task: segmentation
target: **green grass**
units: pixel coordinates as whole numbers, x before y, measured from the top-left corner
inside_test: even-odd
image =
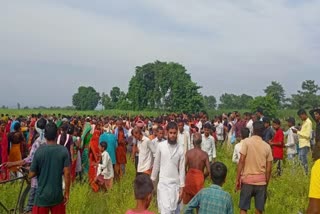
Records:
[[[163,114],[166,112],[156,111],[135,111],[115,110],[117,109],[111,110],[105,110],[83,111],[72,110],[58,109],[4,109],[0,109],[0,113],[18,116],[20,115],[24,116],[41,113],[42,114],[51,114],[55,113],[56,115],[60,113],[60,114],[65,115],[83,115],[116,116],[133,116],[140,115],[147,116],[151,117],[151,116],[155,117],[161,114]],[[294,117],[298,120],[297,111],[298,110],[279,110],[276,116],[280,118],[278,119],[284,120],[289,117]],[[234,111],[234,110],[229,109],[226,109],[222,110],[208,110],[207,112],[209,116],[210,120],[211,119],[215,116]],[[250,110],[240,110],[241,114],[242,113],[249,111]]]
[[[133,182],[135,174],[133,162],[129,161],[127,165],[127,173],[120,183],[116,183],[111,191],[107,193],[93,193],[87,183],[82,184],[78,183],[72,186],[71,191],[70,201],[67,208],[67,213],[73,214],[94,213],[98,214],[102,213],[119,214],[123,214],[126,210],[135,206],[135,202],[133,194]],[[265,213],[274,214],[297,214],[299,211],[304,213],[307,207],[308,201],[309,176],[305,176],[301,167],[298,166],[291,168],[288,163],[285,163],[284,171],[282,177],[274,177],[272,178],[268,188],[268,196]],[[236,172],[236,165],[231,162],[232,152],[224,149],[218,149],[217,160],[226,164],[228,168],[227,180],[223,188],[231,194],[234,203],[235,213],[239,213],[238,205],[239,199],[239,193],[234,192]],[[0,186],[0,201],[13,208],[18,192],[18,184],[8,184]],[[157,211],[154,201],[149,210]],[[254,205],[252,202],[250,213],[254,213]],[[210,181],[206,180],[206,186],[210,186]],[[4,213],[3,212],[0,208],[0,213]]]

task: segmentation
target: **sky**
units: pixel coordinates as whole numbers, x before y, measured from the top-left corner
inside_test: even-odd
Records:
[[[22,1],[0,0],[0,105],[15,107],[18,101],[22,106],[63,106],[72,105],[72,96],[79,86],[92,86],[99,92],[109,92],[113,86],[119,86],[122,90],[127,91],[129,81],[135,72],[135,67],[158,60],[163,61],[178,62],[185,66],[193,81],[202,87],[200,92],[205,95],[213,95],[218,98],[223,93],[248,94],[254,96],[263,95],[263,89],[274,80],[282,84],[288,96],[301,88],[302,80],[311,79],[320,85],[320,0],[160,0],[54,0],[34,0]]]

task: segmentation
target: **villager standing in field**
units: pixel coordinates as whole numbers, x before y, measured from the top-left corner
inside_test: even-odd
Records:
[[[240,153],[242,146],[244,140],[249,137],[250,133],[250,130],[247,128],[242,128],[241,133],[241,138],[242,140],[238,143],[235,145],[233,154],[232,161],[237,164],[239,163],[240,158],[241,154]]]
[[[89,170],[88,175],[89,179],[89,183],[94,192],[96,192],[99,190],[99,186],[94,181],[96,177],[97,173],[97,165],[99,164],[101,157],[101,153],[99,147],[99,143],[100,131],[97,126],[95,129],[89,145]]]
[[[184,214],[192,214],[194,208],[199,209],[200,214],[204,213],[217,214],[233,214],[233,204],[232,200],[231,195],[223,190],[222,187],[226,180],[227,172],[227,167],[223,163],[219,162],[214,162],[216,163],[211,164],[211,177],[213,185],[208,188],[202,189],[190,202],[186,207]]]
[[[277,175],[280,176],[282,172],[282,170],[281,163],[283,159],[283,155],[284,151],[283,152],[284,144],[284,135],[283,131],[280,127],[281,123],[279,119],[274,119],[272,124],[273,128],[275,131],[275,133],[272,140],[269,141],[270,147],[271,145],[274,161],[277,165]]]
[[[293,132],[293,129],[295,129],[295,119],[292,117],[291,117],[286,120],[289,128],[287,131],[287,142],[285,145],[285,146],[287,149],[287,159],[292,162],[294,163],[295,161],[295,157],[297,153],[297,150],[298,138],[297,134]]]
[[[139,152],[139,159],[137,169],[137,174],[145,173],[146,174],[151,175],[153,160],[153,156],[156,152],[156,148],[152,142],[149,138],[143,135],[141,129],[137,127],[136,126],[133,130],[133,135],[137,142],[136,146]]]
[[[115,135],[113,134],[109,128],[104,127],[104,133],[100,136],[99,141],[99,143],[103,142],[107,142],[107,151],[109,155],[112,162],[113,168],[114,169],[115,169],[116,159],[116,153],[117,143]]]
[[[153,140],[152,141],[153,145],[154,143],[155,151],[156,151],[159,144],[160,143],[164,141],[165,141],[164,134],[164,130],[162,126],[158,126],[157,130],[157,134],[155,139]],[[154,157],[155,159],[155,155],[154,153]]]
[[[97,170],[97,175],[94,181],[97,185],[98,183],[98,190],[100,187],[105,191],[112,189],[113,181],[114,174],[112,162],[110,157],[107,151],[107,142],[102,141],[104,142],[99,143],[99,149],[101,153],[101,159],[100,163],[95,163],[98,169]]]
[[[315,145],[312,154],[313,160],[316,160],[320,158],[320,107],[312,110],[310,112],[311,117],[313,118],[316,123],[315,140]]]
[[[123,127],[123,122],[122,120],[118,120],[116,123],[117,127],[114,132],[117,142],[116,154],[116,158],[117,162],[115,166],[115,176],[116,178],[120,178],[125,174],[125,170],[127,161],[126,156],[126,147],[128,136],[128,130]]]
[[[184,151],[183,147],[179,144],[177,142],[178,127],[176,123],[170,121],[167,126],[168,136],[168,140],[163,142],[159,144],[157,150],[153,169],[151,177],[152,182],[156,180],[159,173],[159,181],[157,195],[158,206],[161,214],[169,214],[174,213],[178,214],[180,212],[179,205],[182,199],[183,191],[185,184],[185,158]]]
[[[269,143],[270,139],[271,141],[274,135],[274,132],[272,128],[270,119],[267,117],[263,117],[263,118],[262,122],[264,123],[264,127],[265,127],[263,134],[263,137],[262,137],[265,142],[268,143]]]
[[[206,152],[208,154],[210,163],[214,162],[216,157],[216,151],[215,144],[213,136],[210,135],[211,127],[212,126],[208,123],[207,123],[205,124],[204,125],[204,133],[202,135],[202,141],[201,146],[202,150]]]
[[[90,133],[92,128],[88,118],[87,118],[84,126],[82,136],[81,134],[82,146],[82,160],[81,158],[83,172],[84,174],[88,174],[89,168],[89,147],[90,141],[92,137],[92,134]]]
[[[203,188],[205,179],[209,174],[210,170],[209,158],[207,153],[201,150],[201,147],[202,137],[200,133],[195,133],[193,136],[193,142],[194,148],[190,150],[186,153],[185,165],[186,173],[187,171],[183,198],[183,202],[184,204],[188,204],[193,197]]]
[[[190,148],[191,147],[190,142],[190,133],[184,129],[184,127],[185,125],[183,120],[179,120],[178,123],[178,138],[177,140],[181,147],[182,146],[184,149],[184,154],[186,154],[186,153]]]
[[[65,147],[57,144],[57,135],[58,129],[55,123],[49,122],[45,128],[45,137],[47,141],[47,145],[39,148],[36,152],[33,159],[30,169],[29,177],[32,178],[37,176],[38,182],[38,187],[36,191],[35,202],[32,212],[34,214],[49,214],[50,211],[53,214],[66,214],[66,204],[68,203],[70,190],[70,161],[68,151]],[[63,195],[62,182],[62,177],[61,175],[62,171],[65,181],[65,191]]]
[[[262,213],[264,210],[266,199],[267,187],[271,175],[272,163],[273,160],[271,148],[268,144],[263,141],[262,138],[264,128],[264,124],[259,121],[253,122],[253,127],[254,131],[253,136],[244,140],[242,146],[240,153],[241,154],[239,163],[237,169],[236,186],[236,190],[241,190],[240,197],[240,201],[239,205],[241,214],[245,214],[250,208],[251,202],[251,198],[254,197],[255,199],[255,213],[258,214]]]
[[[1,163],[6,163],[8,160],[8,141],[6,129],[6,124],[4,120],[3,120],[1,121],[0,122],[0,137],[1,155]],[[5,180],[9,178],[9,170],[5,167],[3,166],[0,170],[4,171],[2,172],[4,173],[0,175],[0,181],[1,179]]]
[[[44,131],[47,123],[47,119],[41,118],[36,122],[36,128],[38,132],[39,136],[34,142],[31,149],[29,156],[24,159],[20,161],[14,162],[7,162],[6,165],[8,168],[16,166],[29,165],[31,164],[34,158],[34,156],[37,150],[41,147],[47,144],[46,140],[44,136]],[[27,207],[26,205],[25,210],[27,212],[31,212],[34,204],[34,202],[36,191],[38,187],[38,182],[37,177],[35,177],[31,179],[31,187],[28,199]]]
[[[10,133],[8,137],[8,142],[11,143],[11,147],[10,149],[8,161],[10,162],[21,161],[22,159],[21,148],[21,144],[23,144],[25,143],[25,139],[21,131],[21,127],[19,122],[18,121],[14,121],[12,125],[13,127],[13,132]],[[17,168],[11,168],[10,171],[15,172],[17,172]]]
[[[308,163],[307,156],[310,149],[310,144],[312,128],[312,123],[310,119],[309,119],[305,110],[304,109],[300,109],[297,114],[303,122],[300,131],[296,129],[293,129],[293,132],[298,134],[299,140],[299,158],[301,163],[304,168],[305,172],[305,174],[308,174]]]
[[[316,127],[316,144],[312,155],[313,159],[315,162],[314,166],[312,167],[310,183],[309,192],[309,204],[307,212],[307,214],[316,214],[320,213],[320,153],[320,147],[319,149],[320,141],[320,108],[317,108],[310,111],[310,114],[317,124]]]

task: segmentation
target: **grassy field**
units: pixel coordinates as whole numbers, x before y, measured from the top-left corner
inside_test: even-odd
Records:
[[[123,214],[129,208],[133,208],[135,205],[132,183],[135,175],[133,162],[129,161],[127,165],[127,173],[121,182],[115,184],[112,190],[107,193],[93,193],[90,189],[87,183],[81,184],[76,182],[72,187],[70,201],[67,208],[67,213],[74,214],[94,213],[99,214]],[[274,214],[296,214],[300,212],[304,213],[307,207],[308,201],[308,196],[309,176],[304,175],[302,168],[299,166],[290,166],[286,162],[282,177],[274,177],[272,178],[268,188],[268,196],[265,213]],[[221,161],[227,165],[228,169],[227,181],[223,188],[231,194],[234,202],[235,213],[239,213],[238,205],[239,199],[239,193],[235,193],[234,191],[236,172],[236,166],[231,162],[232,152],[224,148],[222,149],[218,149],[217,157],[217,161]],[[7,184],[0,186],[0,201],[3,203],[12,207],[16,199],[18,192],[18,184]],[[157,211],[157,210],[153,203],[150,209],[153,211]],[[253,202],[249,213],[254,213]],[[206,186],[210,186],[210,181],[206,180]],[[4,211],[0,209],[0,214]]]

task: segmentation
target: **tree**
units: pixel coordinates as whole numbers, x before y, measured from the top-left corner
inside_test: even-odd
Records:
[[[251,106],[249,106],[249,102],[254,98],[250,96],[245,94],[239,95],[224,93],[226,94],[224,94],[220,96],[220,100],[219,109],[247,109]]]
[[[113,87],[111,91],[110,90],[110,95],[111,101],[115,104],[118,102],[121,94],[121,91],[119,87]]]
[[[101,104],[104,108],[105,109],[113,109],[115,107],[112,101],[112,100],[108,94],[102,93],[101,98]]]
[[[266,93],[266,96],[270,96],[274,98],[276,101],[279,108],[283,107],[286,101],[285,98],[285,91],[283,87],[279,82],[273,81],[272,80],[271,85],[267,86],[265,90],[264,88],[264,92]]]
[[[129,88],[127,96],[129,102],[133,110],[154,109],[162,109],[179,112],[195,112],[203,109],[203,96],[197,91],[200,87],[196,85],[196,83],[192,82],[190,74],[187,74],[185,67],[177,63],[171,63],[156,61],[157,62],[145,64],[145,65],[136,67],[135,75],[132,77],[129,83]]]
[[[204,107],[207,109],[215,109],[217,106],[217,102],[215,97],[213,96],[204,96]]]
[[[98,92],[92,87],[91,86],[87,87],[83,86],[81,86],[78,88],[78,92],[74,94],[72,98],[72,102],[76,109],[79,110],[94,110],[97,106],[99,102],[100,98],[100,96]]]
[[[258,108],[262,108],[264,111],[264,115],[274,119],[277,114],[277,101],[271,96],[259,96],[257,97],[256,97],[252,100],[249,102],[252,112],[255,112]]]
[[[298,92],[297,94],[293,94],[291,98],[291,107],[296,109],[305,108],[313,108],[318,106],[320,102],[320,96],[318,95],[317,94],[320,89],[320,87],[316,84],[314,80],[307,80],[303,82],[301,88],[303,89],[296,92]]]

